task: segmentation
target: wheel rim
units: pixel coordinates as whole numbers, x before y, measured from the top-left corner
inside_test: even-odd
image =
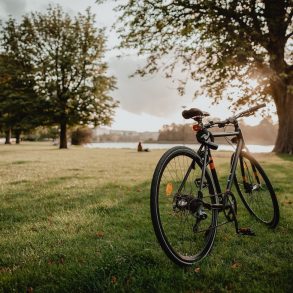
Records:
[[[196,226],[196,215],[198,213],[191,209],[191,202],[198,197],[198,191],[199,179],[201,175],[201,169],[195,162],[193,157],[186,154],[181,154],[173,157],[165,164],[160,177],[157,191],[158,215],[161,231],[164,236],[164,241],[172,253],[184,260],[189,261],[194,261],[208,252],[210,245],[214,238],[215,230],[215,211],[200,210],[207,214],[207,219],[199,221]],[[205,187],[203,190],[203,195],[206,202],[211,203],[212,198],[209,194],[208,185],[212,183],[205,180]],[[184,185],[181,183],[186,178]],[[186,177],[189,169],[189,175]],[[192,166],[195,168],[190,168]]]
[[[269,184],[265,179],[260,169],[248,159],[242,156],[243,164],[243,171],[238,165],[237,175],[238,187],[243,199],[246,206],[251,213],[259,220],[263,222],[268,224],[272,222],[274,218],[274,205],[273,200],[271,194],[271,187],[267,185]]]

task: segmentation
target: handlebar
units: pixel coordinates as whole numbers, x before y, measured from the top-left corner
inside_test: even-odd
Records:
[[[252,115],[254,112],[261,108],[265,107],[266,105],[264,102],[263,104],[257,105],[242,112],[241,112],[233,117],[235,117],[236,120],[238,118]]]
[[[224,127],[229,124],[234,124],[235,128],[235,130],[238,129],[237,119],[241,117],[249,116],[253,114],[257,110],[266,106],[266,104],[261,104],[250,108],[222,121],[215,122],[211,121],[203,126],[197,133],[196,135],[198,142],[209,147],[211,149],[215,150],[218,148],[218,144],[214,143],[213,137],[212,133],[207,130],[207,129],[212,127],[216,125],[218,125],[219,128]]]
[[[264,102],[263,104],[257,105],[239,113],[222,121],[215,122],[211,121],[205,125],[204,124],[204,128],[209,128],[215,126],[213,125],[218,125],[219,128],[221,128],[228,124],[234,124],[238,118],[243,117],[247,117],[253,114],[254,114],[254,112],[261,108],[265,107],[266,105]]]

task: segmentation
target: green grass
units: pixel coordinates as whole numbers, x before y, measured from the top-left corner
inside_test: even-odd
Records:
[[[292,283],[292,255],[293,189],[292,185],[293,171],[292,156],[258,155],[257,157],[269,175],[276,189],[281,211],[281,220],[277,229],[273,231],[257,223],[248,216],[239,201],[240,219],[244,225],[249,222],[256,233],[257,237],[242,237],[235,234],[232,224],[219,229],[214,247],[210,255],[200,263],[187,269],[183,269],[173,264],[164,254],[157,243],[151,224],[149,208],[149,193],[151,176],[157,162],[163,152],[154,150],[149,153],[138,153],[133,150],[104,150],[73,147],[68,150],[58,150],[46,143],[42,144],[27,143],[19,146],[0,146],[0,291],[7,292],[129,292],[293,292]],[[216,165],[225,175],[228,171],[229,153],[221,152],[215,158]]]

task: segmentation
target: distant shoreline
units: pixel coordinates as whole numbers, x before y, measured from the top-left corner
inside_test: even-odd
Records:
[[[140,141],[144,144],[183,144],[198,144],[195,140],[191,141],[156,141],[142,140]],[[102,141],[98,142],[96,141],[91,143],[138,143],[138,141]],[[272,144],[268,144],[264,143],[260,144],[258,143],[248,142],[245,144],[250,145],[257,145],[268,146],[272,146]],[[230,144],[225,141],[219,141],[221,142],[214,141],[217,143],[221,145],[228,145]]]
[[[97,143],[92,143],[84,145],[84,146],[88,148],[113,149],[136,149],[137,147],[137,143],[135,142],[101,142]],[[174,143],[157,143],[151,142],[153,143],[143,143],[143,147],[145,148],[149,148],[150,150],[159,149],[168,149],[172,147],[180,145],[184,145],[189,147],[193,149],[197,149],[200,145],[197,143],[182,143],[178,142]],[[252,152],[255,153],[267,153],[272,152],[274,146],[272,145],[259,145],[247,144],[248,149]],[[226,144],[219,144],[219,146],[218,150],[221,151],[234,151],[236,146],[236,145],[230,146],[232,145]]]

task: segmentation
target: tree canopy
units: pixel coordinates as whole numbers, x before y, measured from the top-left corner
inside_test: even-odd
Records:
[[[34,90],[34,80],[30,78],[21,63],[17,61],[17,56],[1,54],[0,57],[0,127],[6,134],[6,143],[10,143],[11,130],[14,130],[16,137],[16,142],[19,143],[20,133],[22,131],[29,130],[39,125],[41,108],[40,102]]]
[[[23,61],[32,66],[34,70],[32,75],[36,84],[34,88],[38,96],[42,97],[45,104],[43,108],[44,124],[52,125],[59,124],[60,128],[60,148],[67,148],[67,126],[87,124],[97,125],[102,124],[108,124],[112,121],[113,110],[118,104],[108,93],[115,88],[116,82],[114,76],[107,76],[107,64],[103,61],[105,50],[105,38],[103,30],[95,27],[95,16],[89,9],[83,14],[79,13],[75,18],[64,12],[60,6],[50,6],[45,13],[31,13],[23,17],[20,25],[12,18],[3,26],[4,38],[4,44],[9,52],[13,51],[17,48]]]
[[[237,106],[246,104],[274,100],[279,118],[279,132],[275,148],[279,152],[293,153],[293,117],[293,100],[292,96],[293,88],[293,28],[292,21],[293,9],[292,0],[155,0],[133,1],[118,1],[117,10],[121,13],[116,25],[117,30],[120,35],[122,48],[132,48],[137,49],[139,54],[148,56],[147,61],[144,67],[137,70],[140,75],[151,74],[160,70],[164,71],[167,77],[174,77],[174,70],[180,68],[185,77],[181,79],[179,88],[182,93],[188,79],[200,81],[202,86],[196,95],[204,94],[219,102],[224,96],[232,101]],[[237,95],[229,95],[231,88],[237,88]],[[285,109],[292,109],[289,116]]]

